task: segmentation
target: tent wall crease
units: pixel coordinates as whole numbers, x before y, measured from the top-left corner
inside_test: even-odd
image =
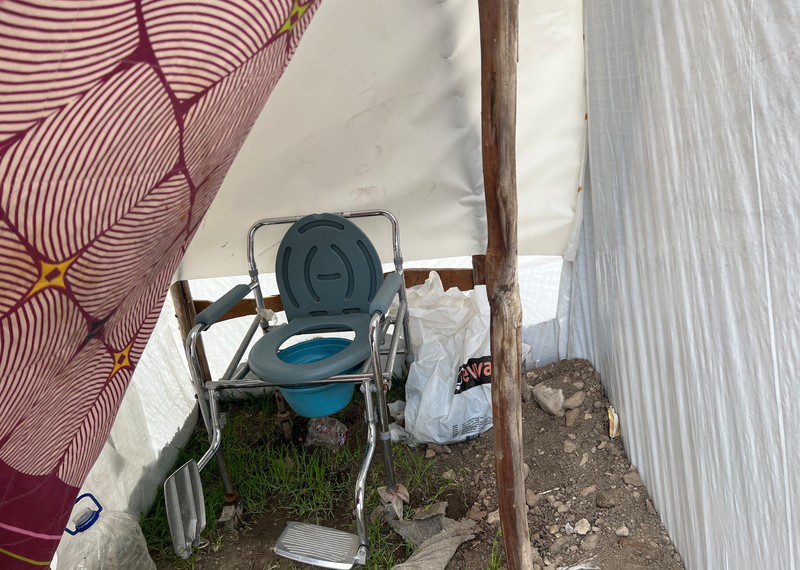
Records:
[[[795,23],[800,17],[800,5],[790,0],[768,2],[599,0],[585,3],[590,175],[581,250],[573,266],[577,282],[572,289],[582,308],[573,315],[571,341],[572,355],[594,357],[612,401],[619,410],[626,444],[688,568],[798,568],[800,564],[800,393],[797,389],[800,308],[795,282],[800,269],[800,197],[795,184],[800,177],[796,87],[800,82],[800,54]]]

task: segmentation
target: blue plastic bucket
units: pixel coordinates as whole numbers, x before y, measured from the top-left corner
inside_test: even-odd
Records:
[[[309,418],[323,417],[337,413],[346,407],[351,401],[355,385],[351,383],[329,383],[318,385],[295,387],[280,387],[279,390],[288,404],[298,415]],[[305,364],[325,359],[341,351],[351,343],[349,339],[330,337],[324,337],[301,342],[279,351],[277,355],[282,361],[292,364]],[[355,373],[360,369],[360,365],[338,373],[343,374]]]

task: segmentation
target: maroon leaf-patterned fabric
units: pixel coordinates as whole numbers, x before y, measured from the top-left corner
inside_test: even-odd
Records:
[[[100,451],[140,355],[155,324],[172,274],[252,125],[292,55],[320,0],[0,0],[0,568],[47,566],[58,543],[79,488]]]

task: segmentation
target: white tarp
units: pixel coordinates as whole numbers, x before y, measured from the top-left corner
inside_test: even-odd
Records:
[[[639,468],[668,529],[689,569],[794,569],[800,567],[800,399],[796,378],[800,363],[800,322],[796,278],[800,271],[800,193],[795,186],[800,176],[797,87],[800,83],[799,3],[795,0],[750,1],[596,0],[586,3],[587,75],[591,170],[583,247],[574,263],[573,302],[572,355],[593,354],[611,399],[620,413],[626,447]]]
[[[428,259],[485,252],[485,225],[480,144],[480,54],[477,4],[472,0],[409,0],[377,3],[370,0],[330,0],[322,3],[299,48],[234,163],[184,259],[179,279],[235,275],[246,273],[245,236],[250,223],[262,217],[385,207],[399,216],[405,259]],[[585,129],[581,0],[539,0],[520,3],[520,33],[518,103],[518,166],[520,254],[561,255],[572,223]],[[283,232],[264,230],[257,248],[260,270],[273,272],[274,252]],[[391,260],[388,235],[379,221],[365,221],[384,261]]]

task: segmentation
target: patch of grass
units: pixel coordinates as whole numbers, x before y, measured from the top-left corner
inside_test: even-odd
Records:
[[[223,428],[224,452],[247,518],[283,508],[301,520],[323,524],[350,516],[354,531],[353,502],[355,479],[362,460],[365,443],[363,424],[363,402],[356,396],[355,402],[336,416],[352,430],[345,446],[337,451],[319,447],[309,448],[282,441],[273,398],[254,399],[224,405],[226,423]],[[431,476],[433,463],[419,451],[398,443],[393,449],[398,480],[403,482],[414,497],[438,496],[455,483]],[[390,567],[411,555],[412,548],[398,537],[387,523],[379,521],[368,526],[371,545],[368,566],[375,569]],[[154,504],[140,522],[153,558],[180,563],[172,550],[162,491]],[[201,474],[205,496],[208,525],[202,535],[213,544],[219,543],[223,533],[214,525],[223,505],[224,489],[213,460]],[[379,503],[376,488],[385,483],[378,441],[378,446],[370,472],[366,499],[367,516]],[[176,467],[193,458],[197,460],[208,447],[207,434],[200,426],[179,456]],[[394,379],[393,390],[404,391],[405,378]],[[194,557],[180,564],[194,567]]]
[[[487,570],[498,570],[504,565],[504,548],[502,540],[502,533],[500,529],[498,529],[492,543],[492,547],[489,562],[487,566]]]
[[[392,448],[396,469],[405,475],[404,483],[409,490],[414,489],[427,489],[433,465],[432,461],[426,458],[420,450],[412,449],[403,444],[393,444]]]

